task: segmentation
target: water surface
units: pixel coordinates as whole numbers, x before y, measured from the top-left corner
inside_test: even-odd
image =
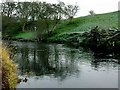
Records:
[[[28,42],[19,42],[13,41],[15,42],[10,42],[10,45],[14,46],[14,60],[16,64],[17,64],[19,69],[18,73],[19,77],[23,79],[22,82],[17,85],[17,88],[118,88],[118,66],[117,59],[112,59],[114,58],[108,59],[107,58],[101,59],[95,59],[92,53],[91,52],[87,52],[82,49],[77,49],[66,46],[63,44],[48,44]],[[25,81],[24,79],[26,78],[27,80]]]

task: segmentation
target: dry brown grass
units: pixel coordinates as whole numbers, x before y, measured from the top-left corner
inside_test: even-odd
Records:
[[[4,46],[0,45],[0,59],[1,57],[0,62],[2,62],[1,65],[2,63],[2,68],[0,70],[2,69],[2,87],[3,89],[7,88],[8,89],[12,89],[16,87],[17,81],[16,68],[15,63],[14,65],[11,59],[10,58],[10,54],[9,56],[8,49]]]

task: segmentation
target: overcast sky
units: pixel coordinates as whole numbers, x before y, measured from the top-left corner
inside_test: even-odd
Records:
[[[96,14],[103,13],[111,12],[119,10],[118,9],[118,3],[120,0],[59,0],[65,2],[67,4],[76,4],[76,2],[78,6],[79,4],[80,9],[77,15],[78,16],[83,16],[88,15],[90,10],[94,10],[94,11]],[[56,0],[43,0],[41,1],[46,1],[52,3],[54,3],[58,1]]]
[[[45,1],[51,3],[57,3],[58,1],[62,1],[66,3],[67,4],[77,4],[80,8],[79,12],[77,13],[77,17],[81,16],[85,16],[88,15],[90,10],[94,10],[94,11],[96,14],[105,13],[116,11],[118,10],[118,3],[120,0],[33,0],[36,1]],[[18,0],[21,1],[33,1],[31,0]],[[15,1],[17,0],[13,0]]]

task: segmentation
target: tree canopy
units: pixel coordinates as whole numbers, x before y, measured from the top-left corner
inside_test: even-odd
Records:
[[[6,2],[2,3],[2,16],[5,17],[4,19],[3,17],[3,21],[6,21],[4,20],[6,17],[12,19],[12,20],[10,20],[11,22],[13,19],[13,22],[10,23],[16,22],[18,25],[18,22],[20,27],[19,30],[20,28],[23,29],[19,31],[26,32],[24,31],[29,30],[35,31],[37,30],[40,34],[45,33],[49,34],[54,30],[58,23],[59,24],[61,20],[62,19],[66,19],[64,18],[68,19],[72,17],[73,18],[76,14],[78,10],[78,6],[76,5],[67,5],[63,2],[60,1],[56,4],[55,4],[44,2]],[[7,22],[3,24],[4,29],[3,32],[6,30],[6,26],[5,26],[9,21],[9,20],[7,20]],[[6,25],[9,26],[9,24]]]

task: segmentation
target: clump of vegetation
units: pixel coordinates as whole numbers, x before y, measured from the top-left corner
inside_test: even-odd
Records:
[[[83,47],[87,47],[91,49],[93,52],[98,53],[116,53],[117,51],[117,54],[120,50],[120,42],[119,44],[120,40],[120,32],[119,30],[115,28],[116,29],[111,29],[105,30],[107,29],[101,29],[97,26],[90,31],[83,34],[83,38],[84,37],[86,38],[80,43]]]
[[[2,59],[1,58],[2,62],[1,60],[2,64],[2,88],[4,89],[11,90],[9,89],[14,89],[15,88],[18,81],[18,78],[16,74],[16,67],[14,63],[13,65],[12,59],[11,61],[10,56],[8,50],[4,47],[0,46],[1,50],[2,50],[0,54],[0,55]]]
[[[49,38],[49,41],[61,43],[66,43],[77,47],[81,47],[81,46],[87,49],[89,49],[93,51],[95,53],[104,53],[104,55],[107,54],[114,54],[114,53],[118,54],[120,50],[120,32],[117,28],[113,28],[103,29],[101,27],[97,26],[88,31],[84,32],[73,32],[69,33],[71,32],[68,33],[68,32],[55,35],[55,36]]]

